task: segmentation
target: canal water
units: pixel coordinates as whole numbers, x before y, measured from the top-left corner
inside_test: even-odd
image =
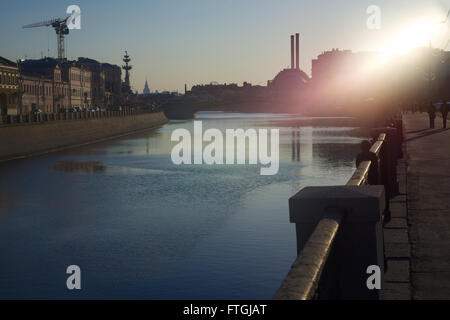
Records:
[[[288,198],[305,186],[345,184],[355,169],[354,161],[362,135],[347,118],[310,118],[280,114],[248,114],[213,112],[197,113],[197,120],[202,120],[204,129],[211,128],[280,128],[280,166],[278,174],[271,176],[260,176],[260,165],[174,165],[170,158],[171,149],[177,143],[169,141],[175,128],[193,129],[193,120],[177,121],[139,134],[37,157],[0,164],[0,298],[78,299],[82,298],[141,299],[271,299],[296,257],[295,227],[289,223]],[[81,290],[69,291],[66,286],[66,267],[77,264],[81,269]]]

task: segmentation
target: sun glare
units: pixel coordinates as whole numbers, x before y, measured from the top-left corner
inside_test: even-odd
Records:
[[[391,55],[397,55],[406,53],[415,48],[421,46],[426,46],[433,40],[434,40],[439,30],[440,25],[434,21],[424,20],[404,27],[395,34],[390,41],[387,46],[383,51]]]
[[[386,32],[384,39],[379,43],[378,48],[374,48],[377,53],[367,60],[365,64],[360,69],[361,78],[367,77],[367,75],[373,75],[389,67],[389,63],[393,61],[395,58],[407,53],[416,48],[421,47],[427,47],[431,44],[434,48],[442,46],[442,39],[446,39],[449,29],[449,22],[443,23],[447,13],[440,8],[433,8],[432,10],[410,18],[399,23],[396,27],[392,27],[384,30]]]
[[[439,10],[435,13],[420,17],[410,19],[397,27],[386,40],[379,46],[378,51],[381,54],[373,61],[372,68],[377,68],[385,64],[394,58],[410,51],[418,47],[428,47],[430,44],[434,47],[439,47],[441,40],[448,29],[448,23],[444,24],[442,19],[445,18],[445,14]]]
[[[445,16],[445,12],[441,12],[441,10],[437,10],[434,12],[420,17],[416,17],[399,26],[393,34],[381,48],[381,52],[388,56],[397,56],[408,52],[415,48],[420,47],[427,46],[431,43],[435,47],[439,45],[438,42],[448,28],[448,24],[443,23]]]

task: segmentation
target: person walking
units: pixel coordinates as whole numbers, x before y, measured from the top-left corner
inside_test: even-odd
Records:
[[[443,128],[446,128],[447,117],[449,109],[449,102],[445,102],[443,101],[441,106],[441,110],[440,110],[442,115],[443,121]]]
[[[430,102],[428,108],[428,112],[430,124],[430,128],[434,128],[435,126],[435,116],[436,118],[435,110],[436,112],[435,107],[432,102]]]

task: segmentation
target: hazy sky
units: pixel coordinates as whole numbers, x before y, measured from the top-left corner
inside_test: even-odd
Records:
[[[81,8],[81,30],[73,30],[66,40],[66,54],[68,58],[81,56],[121,65],[123,52],[126,48],[132,59],[133,68],[131,78],[133,90],[142,91],[147,76],[151,90],[183,90],[185,82],[189,87],[195,84],[213,82],[228,83],[235,82],[240,84],[244,81],[264,85],[282,69],[290,65],[290,35],[299,31],[301,40],[301,67],[307,74],[311,73],[311,60],[322,52],[333,48],[350,49],[356,51],[380,50],[395,33],[407,24],[422,18],[436,20],[437,24],[444,19],[450,7],[450,0],[236,0],[146,0],[120,1],[116,0],[56,1],[43,0],[35,1],[14,0],[2,3],[0,14],[0,55],[13,60],[25,57],[39,58],[43,55],[56,56],[56,35],[52,28],[21,29],[22,25],[58,17],[64,17],[67,5],[76,4]],[[369,15],[365,12],[369,5],[378,5],[381,9],[381,30],[370,30],[365,26]],[[450,36],[448,23],[440,25],[439,34],[433,38],[433,46],[444,48]],[[428,40],[415,37],[415,41],[427,46]]]

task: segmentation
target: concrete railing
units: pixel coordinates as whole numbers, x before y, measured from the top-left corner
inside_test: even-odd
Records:
[[[371,161],[363,161],[356,169],[354,173],[347,183],[347,186],[359,186],[367,184],[369,184],[369,174],[371,167]]]
[[[395,134],[391,131],[389,135],[384,132],[379,134],[370,151],[377,156],[375,161],[362,161],[345,186],[319,187],[306,187],[289,199],[290,222],[296,224],[297,247],[298,257],[273,298],[279,300],[340,299],[380,299],[380,290],[370,290],[367,286],[367,267],[376,265],[380,268],[382,284],[384,271],[383,222],[388,199],[385,192],[386,186],[397,180],[387,177],[392,173],[393,157],[388,155],[396,145]]]
[[[344,215],[341,211],[336,210],[324,214],[314,231],[307,241],[276,294],[274,298],[278,300],[309,300],[317,298],[318,288],[319,282],[331,251]]]

